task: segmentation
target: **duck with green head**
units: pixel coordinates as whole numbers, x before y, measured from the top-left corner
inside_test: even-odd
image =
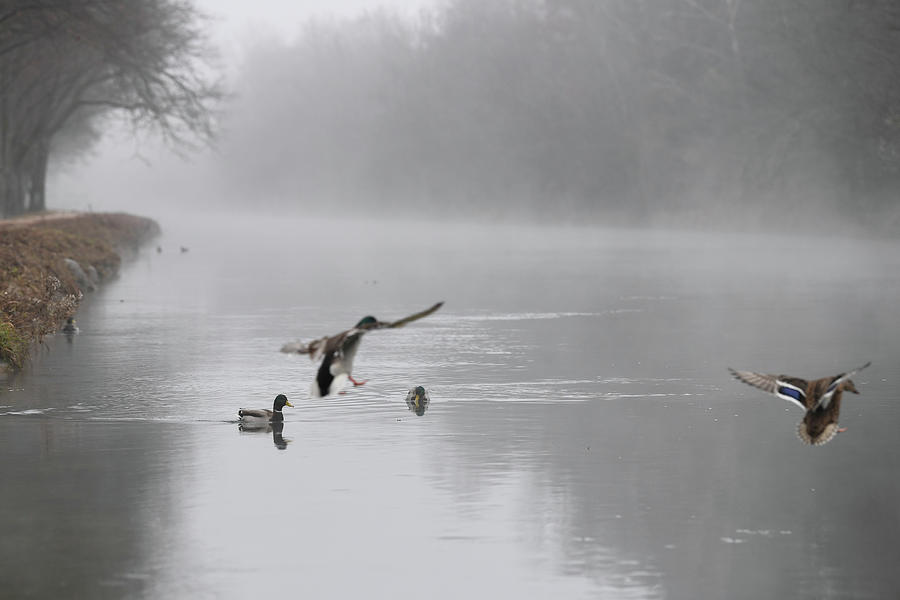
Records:
[[[432,314],[442,306],[444,302],[438,302],[429,308],[399,320],[390,322],[383,322],[370,315],[364,317],[352,328],[332,336],[328,336],[312,341],[307,344],[297,343],[284,344],[282,352],[308,354],[313,361],[322,359],[311,387],[311,396],[316,397],[324,397],[340,392],[349,380],[354,386],[364,385],[367,381],[360,381],[352,377],[353,363],[363,335],[372,330],[402,327],[411,322]]]
[[[63,334],[69,335],[73,335],[79,333],[79,329],[74,318],[75,317],[69,317],[64,325],[61,330]]]
[[[406,403],[410,411],[412,411],[418,416],[423,416],[427,408],[430,403],[430,399],[429,395],[423,386],[417,386],[410,389],[406,398]]]
[[[838,433],[847,430],[839,427],[838,422],[843,392],[859,393],[850,377],[872,364],[868,363],[850,371],[833,376],[810,380],[784,375],[775,375],[729,369],[733,376],[739,380],[795,404],[806,411],[803,420],[798,424],[797,431],[799,437],[806,444],[820,446],[830,441]]]
[[[372,315],[363,317],[352,329],[340,333],[324,340],[324,345],[320,351],[323,357],[312,388],[312,396],[317,397],[323,397],[339,392],[344,386],[348,380],[355,386],[363,385],[367,381],[358,381],[352,377],[353,362],[359,347],[363,334],[373,329],[386,325],[380,322]]]
[[[241,421],[247,423],[258,423],[281,422],[284,418],[282,410],[285,406],[293,407],[284,394],[278,394],[275,398],[272,410],[264,409],[247,409],[243,408],[239,409],[238,414]]]

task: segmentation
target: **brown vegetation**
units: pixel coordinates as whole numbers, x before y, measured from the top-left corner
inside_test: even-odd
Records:
[[[134,248],[159,233],[159,226],[150,219],[123,214],[51,214],[35,218],[0,221],[0,360],[16,368],[22,368],[32,343],[57,330],[61,322],[74,314],[83,292],[64,261],[70,257],[85,268],[93,265],[101,281],[115,274],[121,262],[120,251]]]

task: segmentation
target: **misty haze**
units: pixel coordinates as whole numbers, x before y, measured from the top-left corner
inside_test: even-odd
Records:
[[[892,386],[900,355],[900,208],[900,4],[838,0],[475,0],[303,3],[160,0],[0,1],[0,243],[17,228],[78,213],[124,212],[153,218],[163,233],[124,258],[118,276],[85,293],[71,324],[35,344],[26,366],[0,375],[0,525],[0,579],[13,598],[244,598],[275,595],[322,598],[889,598],[898,590],[900,411]],[[0,276],[0,294],[21,294],[11,277],[26,268],[13,261]],[[0,344],[20,305],[0,309]]]

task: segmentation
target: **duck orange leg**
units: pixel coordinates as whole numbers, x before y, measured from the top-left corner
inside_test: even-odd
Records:
[[[367,380],[362,381],[358,381],[353,378],[353,377],[348,375],[349,382],[350,380],[354,386],[359,386],[363,385],[368,382],[367,381]]]

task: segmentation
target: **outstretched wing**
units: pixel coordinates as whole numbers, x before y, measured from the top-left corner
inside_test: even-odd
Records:
[[[809,383],[805,380],[789,376],[765,374],[746,371],[739,371],[729,368],[729,370],[735,378],[792,403],[806,410],[806,390]]]
[[[283,345],[280,351],[286,353],[308,354],[314,363],[326,354],[334,352],[341,347],[352,333],[363,333],[367,330],[402,327],[407,324],[425,317],[436,311],[443,305],[443,300],[423,311],[415,313],[397,321],[389,322],[378,322],[359,329],[355,328],[330,336],[326,336],[309,342],[305,344],[301,342],[290,342]]]
[[[289,353],[306,354],[310,352],[309,345],[304,343],[300,341],[294,342],[287,342],[281,347],[280,352]]]
[[[420,312],[411,315],[399,320],[385,323],[381,323],[379,328],[396,328],[401,327],[409,323],[425,317],[435,312],[443,305],[443,301],[442,301],[435,304],[429,308]]]
[[[311,341],[305,344],[299,341],[285,343],[279,351],[285,353],[308,354],[311,360],[315,362],[323,355],[327,343],[330,338],[328,336]]]
[[[848,372],[837,375],[831,382],[823,395],[819,399],[817,403],[817,407],[827,408],[838,386],[849,379],[857,373],[871,365],[871,360],[865,364]]]

